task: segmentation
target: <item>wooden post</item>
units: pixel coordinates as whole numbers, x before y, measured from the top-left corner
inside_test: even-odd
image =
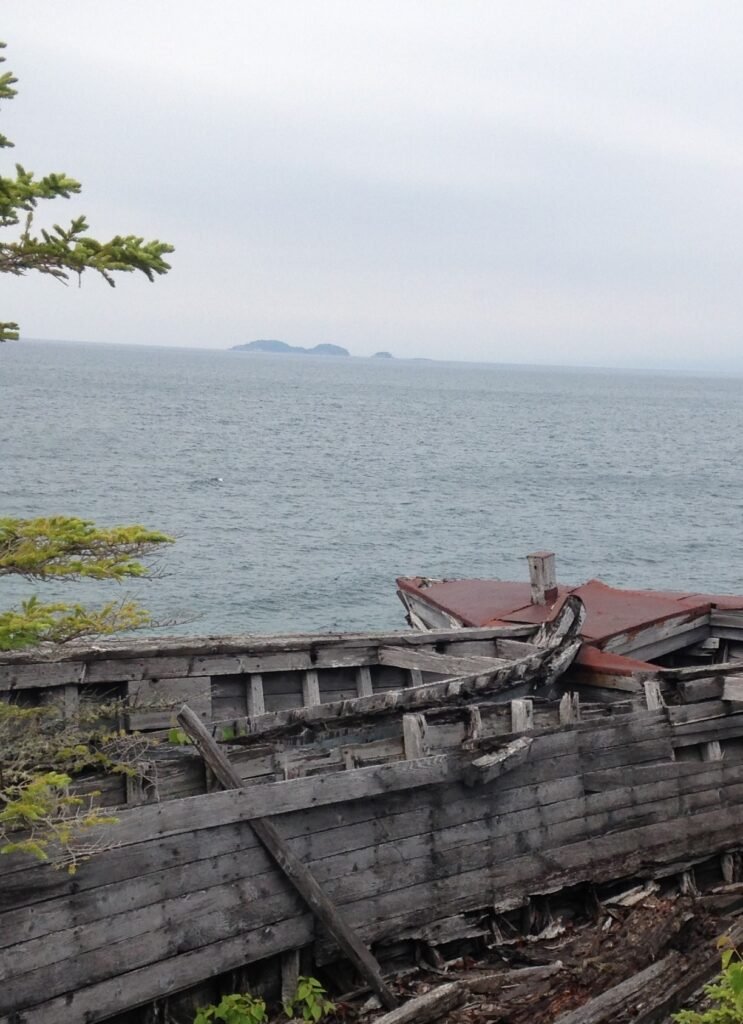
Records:
[[[388,1009],[397,1008],[398,1001],[383,979],[380,966],[375,958],[356,933],[346,922],[310,871],[295,855],[269,818],[256,818],[249,821],[257,837],[344,953]],[[243,782],[232,765],[197,716],[185,704],[177,716],[179,723],[192,740],[202,757],[226,790],[243,788]]]
[[[482,720],[480,710],[477,704],[465,706],[465,733],[463,741],[463,746],[468,749],[476,746],[479,741],[482,730]]]
[[[560,700],[559,709],[559,721],[561,725],[574,724],[580,722],[580,701],[578,692],[565,692]]]
[[[253,674],[249,677],[247,689],[247,714],[250,718],[265,714],[265,706],[262,676],[259,674]]]
[[[531,603],[539,605],[552,604],[558,596],[555,565],[555,553],[540,551],[527,556],[531,587]]]
[[[292,949],[281,954],[281,995],[282,1003],[285,1003],[293,999],[296,994],[297,987],[300,970],[300,953],[299,949]]]
[[[409,673],[410,675],[410,685],[413,687],[417,687],[423,685],[423,680],[422,671],[416,668],[412,668]]]
[[[402,721],[404,750],[406,761],[422,757],[429,753],[429,747],[426,741],[427,724],[424,714],[403,714]]]
[[[657,680],[650,679],[643,682],[646,703],[647,709],[658,709],[664,707],[665,705],[660,685]]]
[[[308,670],[304,673],[302,690],[303,692],[303,703],[306,707],[321,704],[318,676],[317,670]]]
[[[370,667],[367,665],[361,665],[357,670],[357,692],[359,697],[370,696],[373,694],[373,687]]]
[[[519,733],[528,731],[533,729],[533,700],[528,699],[515,699],[510,702],[511,706],[511,729],[512,733]]]

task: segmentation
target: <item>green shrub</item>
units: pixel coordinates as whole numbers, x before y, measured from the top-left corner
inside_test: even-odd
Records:
[[[297,988],[294,998],[284,1004],[284,1009],[288,1017],[301,1016],[303,1020],[316,1024],[324,1017],[335,1011],[335,1004],[327,998],[327,993],[319,981],[313,977],[299,976]]]
[[[718,948],[722,949],[721,964],[722,970],[717,979],[705,986],[704,992],[711,1005],[702,1012],[683,1010],[673,1016],[674,1024],[743,1024],[743,959],[728,937],[724,936],[718,941]]]
[[[223,1022],[223,1024],[263,1024],[267,1020],[265,1003],[263,999],[252,997],[249,993],[224,996],[217,1005],[212,1005],[199,1009],[194,1020],[194,1024],[211,1024],[211,1022]]]

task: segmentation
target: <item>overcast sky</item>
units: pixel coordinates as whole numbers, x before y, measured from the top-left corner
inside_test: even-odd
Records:
[[[176,246],[171,274],[154,284],[123,277],[115,290],[88,276],[79,290],[42,278],[0,280],[3,320],[18,319],[26,337],[217,347],[264,337],[300,344],[337,343],[362,356],[386,348],[398,355],[493,361],[743,369],[743,4],[710,0],[543,0],[261,0],[129,0],[125,2],[4,0],[2,27],[9,67],[20,77],[18,97],[3,107],[0,127],[17,145],[1,153],[6,170],[15,158],[35,172],[65,171],[83,181],[83,196],[46,208],[49,223],[84,211],[99,238],[120,231],[168,240]]]

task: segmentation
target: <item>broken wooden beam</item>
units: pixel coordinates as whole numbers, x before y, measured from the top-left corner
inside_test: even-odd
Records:
[[[470,673],[483,673],[496,670],[508,664],[508,660],[494,657],[452,655],[423,651],[416,647],[389,646],[380,648],[378,658],[380,664],[406,669],[413,669],[445,675],[464,675]]]
[[[429,991],[412,999],[398,1008],[376,1019],[374,1024],[419,1024],[438,1019],[462,1003],[468,994],[467,988],[458,982],[452,982],[447,984],[433,988]]]
[[[375,717],[394,715],[400,712],[424,711],[429,708],[464,705],[480,698],[503,693],[526,683],[535,689],[549,686],[569,668],[581,647],[581,639],[574,638],[584,615],[583,604],[572,596],[565,603],[556,620],[544,634],[539,648],[533,653],[492,670],[450,678],[414,687],[268,713],[248,720],[230,718],[228,724],[238,732],[234,742],[246,744],[291,733],[302,727],[327,727]]]
[[[489,783],[524,764],[528,757],[533,740],[532,737],[521,737],[513,741],[497,752],[485,755],[474,760],[464,771],[463,777],[466,784],[471,786]]]
[[[250,825],[258,838],[344,953],[388,1009],[396,1009],[398,1001],[384,980],[378,962],[356,933],[347,923],[307,867],[297,858],[269,818],[258,818],[250,820]],[[244,786],[241,778],[198,717],[185,704],[176,719],[191,739],[205,762],[225,789],[239,789]]]

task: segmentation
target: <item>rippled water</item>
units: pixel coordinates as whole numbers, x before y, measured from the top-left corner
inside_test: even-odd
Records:
[[[403,625],[393,583],[396,575],[526,577],[525,553],[546,546],[558,553],[558,578],[567,582],[598,576],[610,583],[740,592],[743,588],[743,560],[739,545],[743,510],[743,379],[641,373],[310,358],[125,346],[22,343],[0,346],[1,515],[77,514],[106,523],[137,521],[175,533],[178,542],[161,560],[166,576],[133,590],[158,616],[191,616],[179,633],[381,628]],[[105,599],[121,592],[114,584],[70,585],[64,590],[44,586],[43,594]],[[2,581],[1,605],[31,591],[25,583]]]

